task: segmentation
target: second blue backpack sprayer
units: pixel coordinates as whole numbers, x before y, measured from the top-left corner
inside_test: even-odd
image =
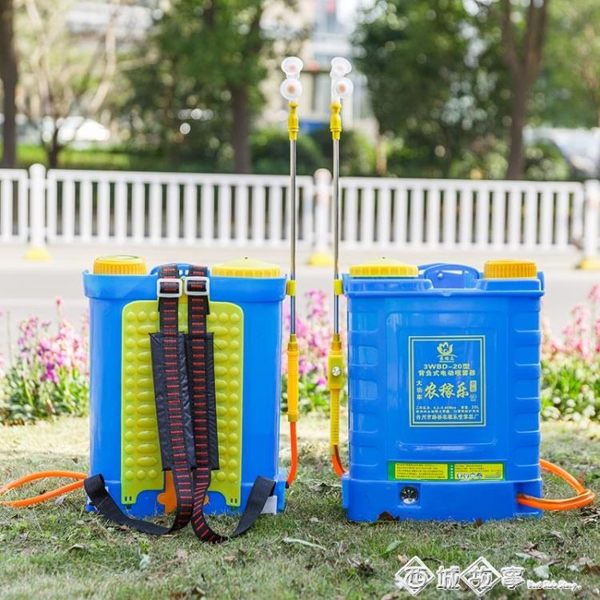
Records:
[[[595,495],[559,467],[540,458],[540,351],[541,339],[540,306],[545,280],[532,261],[489,261],[482,272],[469,266],[445,264],[417,266],[386,260],[350,267],[349,274],[339,277],[339,143],[341,132],[341,100],[351,89],[345,78],[351,67],[344,59],[333,59],[332,64],[332,104],[331,127],[333,142],[334,316],[328,374],[331,402],[331,460],[336,474],[342,477],[343,504],[350,521],[374,521],[380,518],[472,521],[541,514],[541,510],[565,510],[589,505]],[[339,450],[340,394],[345,384],[345,367],[340,331],[339,296],[344,293],[348,301],[349,472],[344,471]],[[578,495],[564,500],[542,499],[541,469],[560,475]]]

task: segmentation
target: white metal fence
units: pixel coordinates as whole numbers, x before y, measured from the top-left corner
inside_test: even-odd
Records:
[[[28,195],[28,172],[23,170],[0,169],[0,242],[16,241],[23,242],[27,241],[29,224]]]
[[[49,170],[35,164],[30,170],[0,170],[0,242],[28,242],[38,247],[48,243],[146,243],[277,246],[287,243],[289,218],[288,177],[281,176]],[[366,178],[342,178],[341,231],[343,245],[358,248],[403,248],[486,249],[517,253],[522,249],[552,252],[569,248],[580,249],[585,257],[594,259],[598,255],[600,224],[600,183],[442,180]],[[331,217],[330,174],[322,169],[312,177],[299,177],[299,244],[326,251],[330,243]]]
[[[342,238],[348,245],[361,247],[420,246],[468,249],[472,247],[517,250],[521,248],[562,249],[582,238],[584,189],[582,184],[574,182],[555,182],[444,180],[347,178],[342,181]]]
[[[47,176],[47,238],[49,242],[112,242],[189,243],[255,245],[278,245],[284,243],[288,235],[287,189],[288,179],[284,176],[243,176],[233,175],[51,170]],[[298,177],[300,211],[299,236],[303,242],[311,243],[313,227],[313,181],[311,177]]]

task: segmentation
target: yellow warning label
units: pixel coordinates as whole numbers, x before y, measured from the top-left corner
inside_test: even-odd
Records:
[[[444,463],[395,463],[394,472],[394,478],[400,480],[449,480],[449,465]]]
[[[454,480],[502,480],[504,477],[504,465],[501,463],[454,463]]]
[[[481,481],[504,480],[504,463],[444,463],[390,462],[388,470],[388,476],[390,480],[419,481]]]

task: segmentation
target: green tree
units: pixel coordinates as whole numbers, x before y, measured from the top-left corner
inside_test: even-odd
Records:
[[[3,90],[3,125],[2,132],[3,152],[1,164],[5,167],[12,168],[16,167],[16,94],[18,75],[17,58],[14,43],[14,5],[13,0],[0,0],[0,78]]]
[[[549,34],[547,38],[545,51],[546,59],[536,87],[533,108],[535,114],[540,120],[557,126],[574,127],[600,127],[600,3],[595,0],[553,0],[550,10]]]
[[[484,151],[496,134],[502,131],[502,117],[505,112],[504,72],[499,57],[500,35],[480,11],[468,11],[463,0],[442,0],[432,3],[421,0],[377,0],[372,8],[366,11],[355,35],[359,50],[358,66],[366,75],[380,134],[390,134],[401,137],[405,149],[403,161],[409,171],[414,170],[422,175],[450,175],[455,161],[466,153]]]
[[[117,56],[116,23],[123,0],[109,0],[112,7],[110,19],[104,30],[87,38],[85,44],[68,26],[68,14],[73,4],[73,0],[22,0],[23,9],[19,13],[17,21],[18,32],[17,43],[21,68],[20,85],[22,89],[20,107],[31,123],[40,128],[42,145],[46,153],[48,165],[52,168],[58,165],[60,153],[68,142],[60,134],[68,116],[79,116],[81,125],[86,118],[97,117],[113,90],[117,68]],[[47,124],[47,129],[41,126]]]
[[[491,15],[495,15],[501,27],[503,56],[509,70],[511,87],[510,122],[510,144],[506,177],[510,179],[520,179],[524,176],[525,161],[523,131],[529,114],[531,94],[540,71],[547,28],[549,0],[500,0],[499,6],[491,5]]]
[[[294,5],[293,0],[176,0],[157,22],[149,39],[144,41],[144,52],[149,58],[145,66],[130,73],[134,91],[129,105],[136,113],[148,116],[155,110],[164,117],[163,123],[154,118],[154,133],[169,143],[181,141],[181,136],[190,135],[192,126],[210,130],[224,142],[229,142],[233,148],[234,170],[243,173],[248,172],[251,166],[250,133],[253,119],[263,102],[259,87],[266,74],[266,61],[271,53],[274,41],[261,25],[266,11],[276,5]],[[204,123],[182,123],[181,115],[194,110],[201,111],[205,119]],[[154,84],[151,99],[145,91]],[[212,120],[212,124],[206,123],[206,119]]]

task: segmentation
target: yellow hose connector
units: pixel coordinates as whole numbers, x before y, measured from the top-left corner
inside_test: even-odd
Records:
[[[332,102],[331,105],[330,126],[330,130],[332,135],[332,140],[340,140],[341,136],[342,128],[342,124],[341,111],[342,107],[341,102]]]
[[[342,346],[339,334],[334,334],[331,345],[328,360],[328,386],[330,393],[330,445],[332,452],[339,444],[340,418],[340,395],[345,383],[344,359],[342,351]]]
[[[294,423],[298,421],[299,415],[299,391],[298,387],[299,379],[299,353],[296,335],[292,334],[289,340],[287,349],[288,365],[287,415],[289,423]]]
[[[299,121],[297,109],[298,103],[294,101],[290,101],[288,105],[289,109],[288,118],[288,125],[289,141],[296,141],[298,137],[299,127]]]

